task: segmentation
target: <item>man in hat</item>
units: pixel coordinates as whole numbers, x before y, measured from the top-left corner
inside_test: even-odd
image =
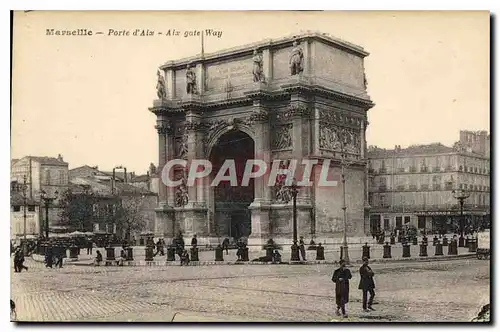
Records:
[[[373,311],[376,310],[372,308],[373,301],[375,294],[375,284],[373,279],[374,273],[368,264],[369,262],[367,257],[363,257],[363,265],[359,268],[360,278],[359,289],[362,290],[363,298],[363,310],[366,312]],[[371,295],[368,301],[368,293]]]
[[[335,270],[332,279],[336,286],[335,290],[336,298],[336,304],[337,306],[336,315],[340,317],[340,310],[344,318],[348,317],[345,306],[349,301],[349,281],[352,277],[350,270],[346,268],[346,264],[344,260],[341,259],[339,262],[340,266],[339,268]]]

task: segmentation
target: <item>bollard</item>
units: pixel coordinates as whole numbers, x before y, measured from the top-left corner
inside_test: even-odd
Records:
[[[154,260],[153,255],[154,257],[154,248],[150,246],[147,246],[145,249],[145,261],[152,261]]]
[[[223,256],[223,251],[221,246],[219,245],[218,245],[215,250],[215,261],[224,261]]]
[[[190,250],[191,261],[199,261],[198,249],[196,245],[194,245]]]
[[[71,259],[78,259],[78,251],[79,251],[78,247],[74,246],[71,246],[69,252],[70,250],[69,257]]]
[[[403,252],[402,257],[404,258],[411,257],[410,249],[410,245],[406,243],[407,244],[403,244]]]
[[[420,251],[419,256],[422,257],[426,257],[428,256],[427,251],[427,243],[422,242],[420,245]]]
[[[241,261],[249,261],[249,251],[248,247],[244,247],[242,250],[242,254]],[[272,257],[271,255],[271,259],[272,261]]]
[[[366,242],[364,246],[362,246],[362,257],[366,257],[366,258],[370,259],[370,245],[369,247],[367,243]]]
[[[383,256],[383,258],[392,258],[391,255],[391,246],[387,241],[386,243],[383,247],[384,251]]]
[[[169,246],[167,249],[167,261],[175,261],[175,246]]]
[[[127,255],[126,259],[127,261],[131,261],[135,260],[133,258],[133,248],[131,247],[127,247],[126,250]]]
[[[452,249],[452,253],[450,254],[454,255],[458,255],[458,244],[457,240],[453,240],[451,244]]]
[[[109,248],[105,248],[106,252],[106,261],[105,265],[113,265],[113,264],[115,261],[115,248],[113,247],[107,247]]]
[[[448,245],[448,248],[447,255],[454,255],[454,242],[455,241],[451,240]]]
[[[433,241],[433,246],[437,246],[436,245],[439,241],[437,236],[434,236]]]
[[[443,254],[443,246],[439,241],[436,243],[435,250],[435,256],[442,256]]]
[[[321,244],[316,247],[316,260],[325,260],[324,248]]]
[[[446,236],[443,237],[443,241],[442,245],[444,246],[448,246],[448,240]]]
[[[412,244],[414,245],[418,245],[418,240],[417,236],[416,236],[412,238]]]

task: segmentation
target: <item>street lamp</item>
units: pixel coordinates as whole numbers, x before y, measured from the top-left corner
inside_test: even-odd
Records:
[[[464,231],[465,223],[463,212],[464,201],[470,196],[470,192],[467,191],[462,189],[457,189],[459,190],[454,190],[452,191],[454,198],[455,198],[459,201],[460,205],[460,232],[459,243],[459,247],[465,247]]]
[[[298,192],[298,188],[297,183],[295,178],[293,178],[292,183],[290,187],[290,192],[292,196],[293,202],[293,243],[291,247],[291,261],[298,261],[300,260],[299,255],[299,249],[297,243],[297,207],[296,200]]]
[[[49,196],[44,190],[41,190],[40,195],[41,200],[44,201],[46,218],[45,229],[45,236],[48,240],[49,236],[49,207],[53,202],[53,201],[57,199],[58,195],[58,191],[55,191],[53,197]]]
[[[27,177],[25,174],[23,177],[23,185],[22,189],[23,197],[23,218],[24,228],[23,226],[24,232],[24,239],[23,250],[25,255],[27,255],[27,229],[26,231],[27,225]]]

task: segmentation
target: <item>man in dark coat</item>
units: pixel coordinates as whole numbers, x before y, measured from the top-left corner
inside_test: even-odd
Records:
[[[197,246],[197,236],[198,235],[194,234],[191,240],[191,246]]]
[[[336,302],[337,308],[336,313],[339,317],[341,310],[344,318],[348,317],[345,306],[349,301],[349,281],[352,277],[350,270],[346,268],[345,260],[340,260],[340,267],[334,271],[334,273],[332,277],[332,281],[336,284],[335,292],[336,296]]]
[[[302,255],[302,260],[305,261],[306,261],[306,257],[305,244],[303,236],[300,236],[299,245],[299,249],[301,257]]]
[[[363,310],[368,313],[370,310],[375,311],[372,307],[373,301],[375,294],[375,284],[373,279],[374,273],[368,264],[368,258],[363,256],[363,265],[359,268],[360,278],[359,289],[362,290],[363,296]],[[371,295],[368,301],[368,293]]]

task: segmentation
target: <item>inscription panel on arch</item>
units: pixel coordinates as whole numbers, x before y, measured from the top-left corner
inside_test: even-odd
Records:
[[[227,91],[229,89],[237,90],[242,88],[242,87],[253,83],[252,67],[253,63],[251,58],[241,58],[237,60],[216,63],[206,65],[205,82],[206,91],[221,92]]]

